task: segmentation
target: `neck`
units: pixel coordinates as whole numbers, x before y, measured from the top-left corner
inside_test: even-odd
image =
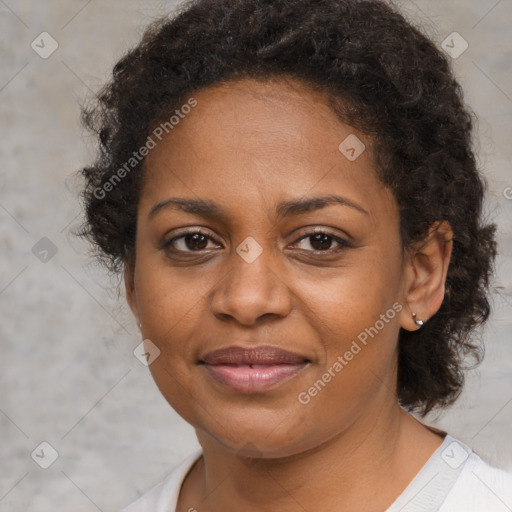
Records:
[[[442,437],[430,431],[404,411],[396,403],[386,409],[382,407],[378,414],[363,415],[347,429],[313,449],[278,459],[253,458],[243,457],[228,451],[215,440],[198,430],[198,436],[204,455],[189,474],[183,485],[177,510],[189,510],[191,506],[202,512],[225,510],[264,511],[284,511],[334,509],[340,512],[358,510],[368,512],[384,510],[394,502],[442,442]]]

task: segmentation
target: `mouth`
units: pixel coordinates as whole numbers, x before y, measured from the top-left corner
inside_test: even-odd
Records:
[[[263,346],[252,348],[245,348],[234,346],[214,351],[205,355],[199,362],[205,369],[209,376],[224,386],[241,393],[256,393],[273,389],[294,377],[311,364],[310,360],[304,356],[270,346]]]

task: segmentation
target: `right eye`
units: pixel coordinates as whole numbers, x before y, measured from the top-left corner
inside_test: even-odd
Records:
[[[195,229],[196,230],[191,230],[174,237],[164,242],[163,247],[165,249],[169,249],[175,252],[198,252],[210,249],[217,247],[209,247],[208,244],[211,241],[215,241],[208,235],[202,231]]]

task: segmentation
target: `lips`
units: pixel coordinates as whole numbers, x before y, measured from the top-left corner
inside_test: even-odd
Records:
[[[308,360],[307,358],[300,355],[271,346],[263,346],[252,348],[246,348],[233,346],[207,353],[202,360],[205,363],[213,365],[258,365],[281,364],[289,364],[300,363]]]
[[[223,385],[236,391],[244,393],[261,392],[272,389],[294,377],[310,364],[311,360],[301,355],[270,346],[263,346],[252,348],[246,348],[233,346],[207,353],[199,362],[204,366],[210,376]]]

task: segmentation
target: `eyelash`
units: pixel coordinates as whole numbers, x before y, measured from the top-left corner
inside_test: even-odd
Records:
[[[340,252],[345,249],[354,247],[348,241],[335,235],[327,230],[323,229],[317,229],[306,233],[293,243],[292,245],[296,244],[306,239],[318,234],[322,234],[331,239],[339,245],[339,247],[335,249],[330,248],[325,250],[304,250],[308,253],[315,254],[332,254]],[[218,243],[211,235],[198,228],[194,228],[193,230],[187,231],[164,242],[162,249],[168,249],[176,253],[199,253],[203,250],[187,250],[185,251],[173,248],[172,244],[188,235],[200,234],[206,238],[215,242]]]

